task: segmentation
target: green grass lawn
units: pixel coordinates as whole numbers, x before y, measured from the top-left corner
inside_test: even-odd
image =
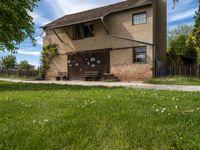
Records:
[[[176,85],[200,85],[200,77],[180,77],[176,76],[178,77],[167,77],[155,78],[145,81],[145,83],[156,84],[161,84]]]
[[[121,88],[86,87],[57,85],[40,85],[0,82],[0,149],[31,150],[37,149],[82,150],[118,150],[141,149],[198,149],[200,146],[200,92],[183,92],[167,91],[145,90],[140,90]]]
[[[33,80],[33,78],[29,77],[31,78],[28,78],[24,76],[18,77],[20,76],[0,76],[0,78],[7,79],[14,79],[18,80],[16,79],[23,80]]]

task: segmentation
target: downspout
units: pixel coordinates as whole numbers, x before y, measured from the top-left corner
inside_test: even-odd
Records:
[[[153,77],[156,77],[156,67],[157,63],[156,65],[157,59],[156,50],[155,45],[151,46],[153,47]]]
[[[111,34],[104,20],[105,15],[104,17],[103,15],[103,17],[101,17],[101,21],[108,36],[109,35]]]

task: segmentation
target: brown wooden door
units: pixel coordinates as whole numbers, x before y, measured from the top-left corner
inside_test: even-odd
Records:
[[[69,76],[71,80],[81,80],[84,74],[83,73],[83,66],[82,59],[80,55],[81,54],[71,54],[73,55],[68,55],[68,70]]]
[[[69,76],[71,80],[83,80],[84,78],[84,73],[87,71],[98,71],[101,77],[104,73],[109,73],[110,69],[110,66],[109,51],[105,50],[100,50],[102,51],[95,51],[85,52],[73,54],[68,55],[68,70]]]

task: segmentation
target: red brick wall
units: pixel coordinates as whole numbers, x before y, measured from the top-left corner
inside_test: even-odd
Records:
[[[111,73],[115,75],[119,80],[124,81],[135,81],[144,80],[152,78],[152,70],[151,65],[145,64],[131,64],[129,65],[117,65],[111,66]]]

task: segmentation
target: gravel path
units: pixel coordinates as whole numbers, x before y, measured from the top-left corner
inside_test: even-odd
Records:
[[[96,82],[90,81],[92,82],[80,81],[27,81],[12,79],[0,79],[2,81],[12,82],[16,82],[18,83],[20,82],[25,83],[42,84],[54,84],[67,85],[71,85],[88,86],[96,86],[113,87],[124,87],[129,88],[146,89],[165,90],[178,91],[200,91],[200,86],[193,86],[175,85],[161,85],[147,84],[140,82]]]

